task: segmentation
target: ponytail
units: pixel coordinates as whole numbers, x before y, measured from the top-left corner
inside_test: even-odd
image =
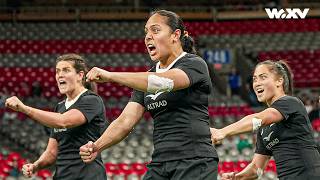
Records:
[[[182,34],[181,42],[183,50],[184,51],[188,53],[196,54],[196,50],[194,45],[195,43],[192,37],[187,34],[183,35]]]
[[[286,62],[282,60],[280,60],[275,63],[277,63],[282,67],[285,72],[284,75],[284,90],[286,94],[291,95],[293,94],[293,83],[292,72],[290,68]]]

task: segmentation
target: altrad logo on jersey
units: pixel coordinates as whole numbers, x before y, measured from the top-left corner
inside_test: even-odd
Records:
[[[163,93],[165,92],[157,92],[159,93],[147,95],[146,97],[150,97],[153,101],[156,101],[156,102],[151,103],[147,105],[147,109],[150,110],[151,110],[161,107],[167,106],[167,101],[165,100],[157,101],[155,100]]]
[[[167,105],[167,101],[166,100],[162,100],[162,101],[155,102],[147,105],[148,110],[152,110],[156,108],[163,107]]]
[[[267,144],[266,148],[270,150],[271,150],[272,147],[279,143],[279,139],[277,138],[273,139],[270,143]]]
[[[273,133],[275,132],[273,131],[271,131],[267,136],[263,137],[263,140],[269,143],[266,145],[267,150],[268,148],[270,151],[272,147],[279,143],[279,139],[278,138],[274,138],[273,136],[273,139],[271,138]],[[269,128],[273,126],[274,125],[276,124],[274,123],[273,123],[269,125]],[[262,137],[264,132],[262,128],[261,135]]]

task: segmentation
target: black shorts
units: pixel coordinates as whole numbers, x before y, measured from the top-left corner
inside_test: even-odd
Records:
[[[194,158],[190,159],[185,159],[158,163],[152,162],[147,165],[148,170],[143,179],[146,180],[216,180],[218,173],[218,159],[214,158]]]

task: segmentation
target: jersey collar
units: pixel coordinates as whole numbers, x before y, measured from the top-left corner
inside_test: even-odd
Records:
[[[181,58],[187,54],[186,52],[182,52],[170,65],[165,68],[161,69],[163,68],[160,68],[160,62],[161,61],[157,62],[156,67],[156,72],[158,73],[162,73],[167,71]]]
[[[82,94],[88,90],[89,89],[85,89],[77,95],[73,100],[68,101],[68,99],[65,100],[65,105],[66,109],[67,109],[77,101]]]

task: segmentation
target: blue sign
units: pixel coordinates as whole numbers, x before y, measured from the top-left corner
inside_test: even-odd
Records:
[[[230,64],[231,62],[231,51],[227,49],[218,49],[214,50],[205,50],[203,56],[205,60],[209,63],[214,64]]]

